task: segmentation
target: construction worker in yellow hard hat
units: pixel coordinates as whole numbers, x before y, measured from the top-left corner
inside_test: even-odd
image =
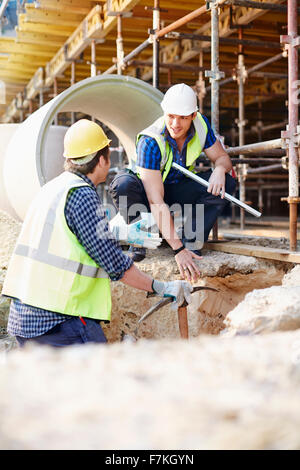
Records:
[[[73,124],[65,134],[64,143],[64,157],[68,159],[76,159],[92,155],[110,144],[111,140],[108,139],[102,128],[94,122],[86,119],[80,119],[77,123]]]
[[[110,157],[109,140],[99,125],[86,119],[82,119],[71,126],[65,136],[64,143],[65,171],[43,186],[30,206],[25,218],[19,238],[9,264],[3,288],[2,295],[12,298],[7,331],[15,337],[21,346],[30,341],[60,347],[76,343],[97,342],[107,342],[99,321],[109,322],[111,317],[111,304],[110,281],[120,281],[132,287],[160,295],[173,297],[175,306],[180,305],[189,298],[192,286],[185,281],[163,282],[154,279],[137,269],[131,258],[122,252],[119,241],[156,248],[162,240],[156,235],[140,229],[147,226],[148,219],[143,220],[129,226],[118,216],[114,218],[118,222],[108,221],[100,198],[97,192],[97,185],[105,181],[110,165]]]
[[[224,198],[225,192],[232,194],[237,184],[229,174],[232,168],[230,159],[220,141],[214,133],[207,118],[198,112],[197,98],[193,89],[184,83],[180,83],[169,88],[161,103],[163,115],[148,127],[140,132],[137,137],[136,152],[132,157],[130,169],[121,172],[115,177],[110,186],[110,193],[116,206],[121,211],[120,200],[127,196],[127,214],[131,205],[143,204],[148,206],[154,217],[161,233],[172,249],[181,274],[183,278],[197,280],[200,276],[200,270],[195,260],[201,260],[201,249],[209,234],[217,218],[223,211],[228,202]],[[193,172],[194,167],[203,150],[214,167],[213,171],[202,172],[201,177],[210,183],[207,189],[172,167],[173,162]],[[146,251],[144,247],[132,247],[132,256],[135,261],[140,261],[145,258]],[[173,213],[177,211],[179,206],[182,218],[185,221],[180,233],[174,225]]]

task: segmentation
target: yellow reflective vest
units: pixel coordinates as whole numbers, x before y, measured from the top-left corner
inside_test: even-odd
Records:
[[[155,139],[159,147],[162,156],[160,166],[163,182],[165,180],[171,168],[173,157],[172,149],[164,135],[165,123],[163,116],[159,118],[152,124],[138,134],[136,142],[138,142],[141,137],[145,135]],[[194,167],[193,163],[198,158],[204,147],[208,130],[207,125],[200,113],[197,113],[197,115],[193,122],[195,129],[195,134],[191,140],[187,143],[186,166],[191,172]],[[134,157],[134,163],[136,160],[136,154]]]
[[[65,172],[42,187],[37,196],[31,204],[26,216],[15,248],[11,258],[3,287],[2,295],[18,299],[25,304],[66,315],[81,316],[101,320],[110,320],[111,310],[111,301],[110,280],[107,274],[87,253],[68,226],[65,218],[64,209],[69,192],[81,186],[89,186],[82,178],[70,172]]]

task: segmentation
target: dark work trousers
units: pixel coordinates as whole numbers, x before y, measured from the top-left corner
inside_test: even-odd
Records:
[[[98,320],[84,318],[82,322],[79,317],[74,317],[59,324],[42,335],[31,338],[25,338],[18,336],[16,336],[17,341],[22,348],[27,342],[40,344],[41,345],[48,345],[56,347],[62,347],[75,344],[94,343],[106,343],[107,341],[100,324]]]
[[[173,184],[164,184],[164,201],[171,208],[177,204],[184,210],[183,214],[189,219],[184,223],[190,228],[183,233],[191,233],[191,236],[182,236],[183,242],[192,242],[199,239],[192,234],[198,234],[198,229],[196,230],[197,215],[202,212],[196,212],[197,205],[204,207],[204,227],[202,227],[202,241],[207,241],[210,232],[217,219],[222,213],[228,202],[225,198],[223,199],[219,196],[215,196],[207,192],[207,188],[189,178],[185,177],[180,182]],[[117,174],[110,185],[109,192],[114,204],[129,224],[139,215],[139,211],[130,211],[130,206],[138,209],[140,205],[150,211],[149,205],[142,181],[133,173],[129,170],[123,170]],[[230,175],[226,173],[226,182],[225,189],[227,193],[232,194],[236,186],[236,180]],[[199,173],[199,176],[207,181],[211,175],[211,170]]]

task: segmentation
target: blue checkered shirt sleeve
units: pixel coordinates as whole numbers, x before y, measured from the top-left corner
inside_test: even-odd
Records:
[[[216,137],[212,129],[209,121],[207,117],[203,115],[202,116],[202,117],[205,121],[207,125],[207,134],[205,144],[203,148],[203,150],[204,150],[212,146],[216,141]]]
[[[148,169],[155,170],[160,170],[161,153],[158,145],[156,141],[152,137],[146,136],[142,136],[139,140],[137,146],[137,157],[136,166]]]
[[[126,271],[132,266],[133,262],[131,258],[123,253],[121,248],[118,242],[109,230],[108,221],[99,197],[95,190],[89,187],[81,187],[71,192],[67,201],[65,209],[65,214],[68,226],[75,235],[90,257],[100,266],[106,271],[112,281],[117,281],[121,279]]]

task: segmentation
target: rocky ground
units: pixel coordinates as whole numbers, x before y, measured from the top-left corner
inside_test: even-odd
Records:
[[[29,346],[21,350],[15,346],[9,337],[1,337],[0,346],[0,449],[300,449],[300,267],[217,252],[206,251],[200,263],[202,277],[198,284],[216,287],[219,293],[200,292],[193,295],[193,303],[188,307],[189,329],[189,340],[180,339],[177,318],[168,306],[143,322],[136,332],[137,320],[157,300],[147,298],[145,293],[131,289],[119,282],[112,284],[113,311],[111,325],[106,328],[108,345],[89,345],[56,350],[46,347]],[[162,247],[159,252],[152,252],[139,267],[160,280],[179,278],[179,273],[169,250]],[[0,218],[0,233],[4,239],[0,254],[0,285],[3,278],[19,226],[12,222],[4,228]],[[0,308],[0,324],[4,330],[7,317],[8,304],[1,303]],[[120,341],[123,331],[135,338],[135,342]]]
[[[64,350],[53,350],[45,347],[11,351],[5,364],[0,365],[0,449],[7,449],[199,449],[300,449],[300,329],[290,332],[273,333],[265,335],[225,337],[203,335],[190,340],[140,340],[135,343],[120,343],[74,347]]]

